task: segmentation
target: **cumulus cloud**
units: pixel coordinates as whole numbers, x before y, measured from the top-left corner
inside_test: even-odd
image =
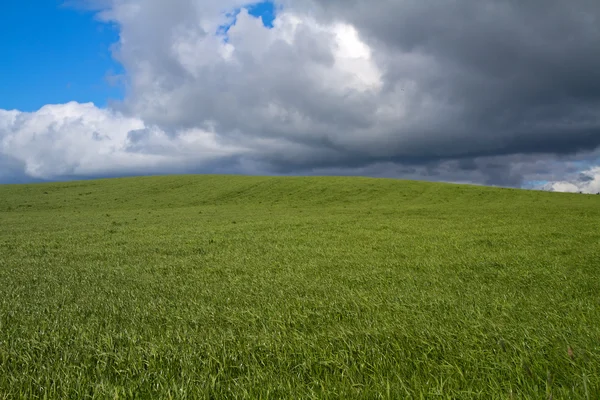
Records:
[[[570,192],[577,193],[575,192],[590,194],[595,194],[600,193],[600,167],[593,167],[579,173],[566,182],[566,180],[550,182],[544,185],[538,187],[543,190],[563,192]]]
[[[98,176],[123,173],[140,173],[149,168],[156,172],[182,169],[191,162],[198,167],[237,152],[241,153],[243,149],[221,145],[215,133],[199,129],[191,129],[179,132],[177,136],[171,137],[155,126],[148,126],[138,118],[128,117],[116,111],[96,108],[93,104],[72,103],[45,106],[36,112],[26,113],[15,111],[0,113],[0,154],[4,155],[0,160],[14,171],[20,167],[27,176],[40,179],[55,179],[65,176]]]
[[[591,0],[514,2],[510,0],[452,1],[381,0],[375,8],[370,1],[307,0],[281,1],[272,29],[248,13],[246,1],[186,0],[104,0],[98,18],[118,25],[121,37],[114,55],[125,67],[126,97],[110,109],[100,110],[91,105],[71,104],[44,107],[36,113],[0,112],[1,154],[10,155],[13,169],[21,165],[28,176],[47,177],[142,171],[174,171],[308,174],[315,173],[359,174],[520,186],[535,179],[555,182],[554,189],[569,188],[563,181],[579,184],[569,164],[576,160],[594,160],[600,143],[600,53],[595,49],[600,41],[600,3]]]

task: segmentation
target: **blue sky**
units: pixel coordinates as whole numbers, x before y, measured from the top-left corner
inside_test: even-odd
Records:
[[[0,52],[2,56],[0,64],[0,108],[33,111],[46,104],[64,103],[69,101],[92,102],[99,106],[104,106],[109,98],[118,98],[122,96],[121,90],[108,84],[105,77],[109,73],[117,73],[121,71],[120,66],[111,58],[110,45],[118,40],[118,33],[115,28],[95,21],[93,13],[85,12],[62,6],[63,0],[3,0],[0,17]]]
[[[246,7],[248,10],[250,15],[257,17],[261,17],[265,26],[269,27],[273,27],[273,23],[276,15],[276,9],[273,3],[266,1],[252,4]],[[238,12],[240,10],[235,10]]]
[[[265,1],[263,2],[253,3],[245,7],[250,15],[257,17],[261,17],[264,25],[271,28],[273,27],[273,23],[276,16],[276,9],[273,3],[269,1]],[[236,23],[237,17],[241,9],[236,9],[231,12],[231,15],[234,16],[231,24],[227,25],[221,26],[218,33],[225,35],[225,39],[227,42],[227,33],[230,27]]]
[[[91,102],[100,107],[105,106],[110,99],[120,99],[123,95],[123,89],[112,85],[106,80],[107,75],[123,72],[121,66],[111,58],[110,45],[118,41],[118,30],[114,27],[95,20],[93,13],[64,6],[64,0],[2,0],[0,19],[0,109],[17,109],[23,111],[34,111],[47,104],[59,104],[71,101],[84,102]],[[268,1],[249,6],[250,14],[263,17],[264,24],[271,27],[275,14],[274,5]]]

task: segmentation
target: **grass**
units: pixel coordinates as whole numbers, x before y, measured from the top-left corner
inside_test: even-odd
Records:
[[[45,184],[0,186],[0,398],[197,398],[500,399],[599,399],[600,391],[600,196],[552,193],[445,184],[361,178],[242,177],[230,176],[169,176]]]

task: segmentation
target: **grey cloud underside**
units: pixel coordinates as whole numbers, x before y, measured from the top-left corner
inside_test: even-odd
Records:
[[[25,181],[31,181],[31,179],[24,171],[24,163],[12,157],[0,154],[0,183],[11,184],[21,183]]]
[[[569,178],[574,179],[579,175],[576,167],[558,161],[556,157],[549,155],[543,157],[528,155],[513,155],[509,156],[481,157],[443,160],[436,159],[427,161],[419,160],[400,160],[378,161],[372,160],[366,161],[361,159],[350,162],[313,163],[295,164],[285,163],[281,159],[263,166],[263,170],[268,170],[279,174],[354,175],[411,179],[423,179],[437,181],[466,182],[509,187],[519,187],[523,185],[525,180],[557,180]]]

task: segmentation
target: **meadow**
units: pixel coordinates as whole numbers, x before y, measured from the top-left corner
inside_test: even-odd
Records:
[[[110,399],[117,398],[262,399],[600,399],[600,196],[370,178],[212,176],[208,175],[126,178],[42,184],[0,186],[0,399]]]

